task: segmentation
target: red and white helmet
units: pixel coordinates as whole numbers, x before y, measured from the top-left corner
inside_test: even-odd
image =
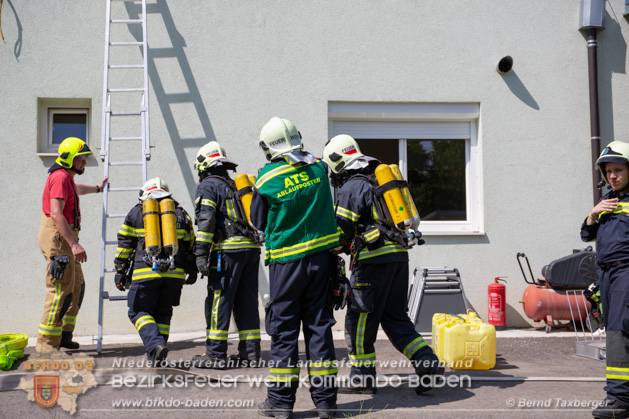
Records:
[[[157,177],[149,180],[143,185],[141,193],[140,200],[144,200],[148,198],[159,199],[171,196],[173,192],[170,192],[167,184],[161,179],[161,178]]]
[[[334,173],[337,174],[346,169],[358,169],[367,166],[370,161],[377,161],[377,159],[364,155],[360,150],[359,146],[354,138],[345,134],[335,136],[329,140],[324,149],[323,155],[323,159]]]
[[[216,141],[211,141],[202,147],[198,152],[196,156],[195,167],[198,171],[203,172],[207,170],[208,168],[219,165],[225,165],[229,170],[234,170],[237,164],[227,158],[224,148]]]

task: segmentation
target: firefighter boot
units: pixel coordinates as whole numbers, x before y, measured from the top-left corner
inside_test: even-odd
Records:
[[[415,367],[416,374],[419,376],[419,384],[415,389],[416,394],[419,395],[429,390],[433,387],[434,381],[438,376],[443,376],[445,369],[441,364],[439,360],[435,354],[429,354],[412,361]]]
[[[166,359],[169,351],[166,345],[164,344],[160,344],[155,347],[151,353],[151,357],[153,362],[154,362],[155,366],[161,366],[161,365]]]
[[[278,419],[293,419],[293,414],[292,409],[287,409],[274,407],[268,399],[258,405],[258,414],[262,416],[271,417]]]
[[[215,358],[207,355],[206,353],[202,355],[195,355],[192,360],[192,366],[197,368],[212,369],[223,370],[227,368],[226,361],[223,359]]]
[[[73,333],[74,332],[68,331],[63,331],[62,334],[61,342],[60,343],[60,347],[73,350],[78,349],[80,347],[79,343],[72,341]]]
[[[591,412],[595,418],[629,418],[629,406],[621,404],[618,400],[607,398]]]

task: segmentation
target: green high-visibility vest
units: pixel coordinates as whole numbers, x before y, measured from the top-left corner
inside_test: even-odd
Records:
[[[265,264],[293,260],[337,246],[339,242],[339,234],[336,223],[331,193],[326,171],[321,161],[299,167],[294,167],[284,161],[267,164],[260,172],[255,185],[270,207],[265,231],[266,241],[266,249]]]

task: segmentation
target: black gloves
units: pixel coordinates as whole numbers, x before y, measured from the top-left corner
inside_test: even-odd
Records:
[[[49,271],[53,278],[58,279],[63,279],[64,270],[66,265],[70,262],[69,256],[65,255],[55,256],[51,257],[50,267],[50,271]]]
[[[196,265],[198,272],[202,275],[210,277],[209,276],[210,272],[209,265],[209,261],[207,257],[205,256],[197,256],[196,259]]]
[[[351,304],[352,296],[350,284],[345,275],[345,262],[339,255],[330,254],[331,259],[330,274],[330,286],[328,294],[328,305],[332,306],[335,310],[344,309],[349,301]]]
[[[196,256],[193,254],[188,254],[186,257],[186,262],[185,271],[187,275],[185,282],[186,285],[192,285],[197,281],[198,271],[196,264],[196,259],[195,261]]]

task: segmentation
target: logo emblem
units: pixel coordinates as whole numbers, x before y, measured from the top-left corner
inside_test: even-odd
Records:
[[[36,402],[43,407],[50,407],[54,406],[59,398],[59,376],[45,375],[36,375],[34,378],[34,385],[35,389],[34,396]]]

